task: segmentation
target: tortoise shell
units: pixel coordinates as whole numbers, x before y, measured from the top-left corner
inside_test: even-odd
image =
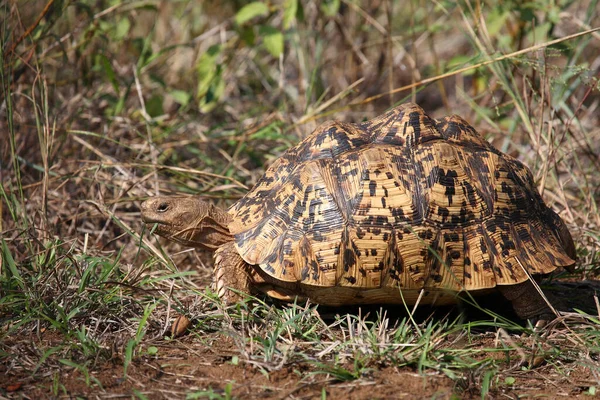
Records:
[[[337,122],[326,123],[274,162],[251,191],[228,211],[234,218],[229,227],[240,255],[247,263],[258,266],[276,280],[324,288],[348,287],[364,290],[380,288],[474,290],[525,282],[531,275],[548,273],[559,267],[568,267],[574,264],[571,238],[562,220],[545,205],[534,184],[531,172],[519,161],[497,150],[460,117],[454,116],[434,120],[415,104],[404,104],[370,121],[356,124]]]

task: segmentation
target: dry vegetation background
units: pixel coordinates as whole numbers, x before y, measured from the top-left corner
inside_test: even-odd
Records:
[[[600,256],[600,30],[600,7],[596,1],[365,1],[351,0],[307,1],[61,1],[0,1],[1,77],[0,128],[0,397],[126,396],[144,398],[289,398],[482,397],[498,398],[542,394],[558,397],[593,396],[600,382],[596,279]],[[415,101],[434,117],[459,113],[499,148],[530,165],[545,200],[567,221],[580,255],[576,274],[560,276],[549,286],[570,304],[572,312],[540,335],[514,324],[505,304],[492,312],[427,309],[413,318],[403,310],[381,309],[326,310],[304,305],[284,307],[256,299],[225,311],[206,287],[211,277],[212,257],[149,237],[139,218],[139,201],[156,194],[201,194],[224,208],[242,196],[276,157],[327,119],[361,122],[405,101]],[[179,313],[194,321],[186,337],[170,339],[169,326]],[[525,359],[535,359],[534,367],[522,365]]]

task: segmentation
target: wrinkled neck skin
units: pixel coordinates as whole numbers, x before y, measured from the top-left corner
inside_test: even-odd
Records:
[[[233,236],[229,232],[228,226],[232,218],[227,212],[207,202],[196,197],[180,197],[158,196],[153,197],[142,203],[141,208],[143,220],[151,230],[156,224],[155,233],[166,238],[177,242],[186,246],[213,251],[222,245],[233,240]]]

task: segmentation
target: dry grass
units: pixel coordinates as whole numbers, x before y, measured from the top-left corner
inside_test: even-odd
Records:
[[[270,12],[241,27],[235,24],[235,2],[149,1],[73,2],[29,0],[0,3],[2,98],[0,104],[0,319],[0,393],[4,396],[51,397],[124,395],[139,397],[387,397],[401,393],[443,397],[495,397],[548,393],[555,396],[592,395],[599,386],[598,369],[600,309],[595,296],[600,244],[600,30],[577,34],[600,26],[600,10],[596,1],[574,2],[561,8],[550,2],[527,3],[473,2],[340,2],[339,10],[328,12],[337,2],[300,1],[302,12],[289,13],[291,1],[271,4]],[[488,304],[498,315],[471,307],[465,309],[421,310],[415,315],[392,309],[331,310],[302,305],[284,307],[256,299],[225,311],[206,287],[212,268],[211,256],[155,240],[145,232],[139,219],[139,202],[150,195],[172,193],[202,194],[224,208],[246,192],[274,159],[328,118],[362,121],[406,100],[415,101],[434,116],[458,113],[500,148],[529,164],[545,200],[567,221],[580,255],[576,273],[559,279],[549,287],[576,309],[543,333],[519,336],[523,331],[494,299]],[[268,30],[251,27],[266,24],[284,33],[284,53],[276,58],[265,45]],[[169,326],[178,313],[193,320],[192,332],[180,340],[169,339]],[[536,360],[537,369],[522,368],[522,360]]]

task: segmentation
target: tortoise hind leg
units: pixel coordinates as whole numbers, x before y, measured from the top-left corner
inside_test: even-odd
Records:
[[[556,316],[555,312],[538,291],[531,280],[526,281],[515,285],[503,285],[497,286],[504,297],[511,302],[514,310],[519,317],[523,319],[533,320],[535,327],[543,327],[549,321],[553,320]]]

